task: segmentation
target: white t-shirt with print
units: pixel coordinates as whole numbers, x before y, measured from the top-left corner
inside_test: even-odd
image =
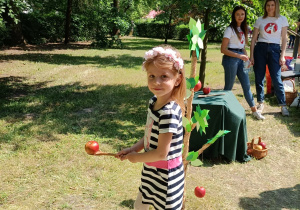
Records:
[[[262,42],[271,43],[280,44],[281,38],[281,34],[282,28],[288,26],[288,22],[286,17],[284,16],[280,16],[279,18],[275,17],[268,17],[264,18],[260,17],[257,19],[254,25],[254,27],[258,29],[259,31],[259,35],[258,42]]]
[[[230,27],[227,27],[224,33],[224,34],[223,38],[227,38],[229,39],[228,48],[234,48],[243,49],[245,45],[245,36],[243,32],[240,27],[237,27],[239,34],[240,32],[241,41],[238,37],[234,30],[229,26]]]

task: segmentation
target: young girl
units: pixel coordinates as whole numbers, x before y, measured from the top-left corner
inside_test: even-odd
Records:
[[[140,162],[144,162],[143,167],[140,188],[133,208],[141,210],[148,209],[150,204],[156,209],[181,209],[184,189],[184,172],[182,160],[183,129],[182,122],[182,115],[185,109],[184,101],[186,86],[183,65],[183,61],[178,51],[167,45],[163,45],[154,48],[145,53],[143,67],[147,71],[148,88],[154,95],[149,102],[147,120],[144,137],[135,144],[129,148],[124,149],[116,155],[122,160],[126,159],[133,163]],[[138,153],[143,149],[145,152]]]
[[[225,85],[224,90],[231,90],[233,86],[235,81],[235,77],[237,76],[241,84],[243,89],[244,95],[248,104],[251,108],[252,113],[254,117],[260,120],[266,119],[256,109],[253,97],[250,87],[250,83],[249,79],[248,72],[243,71],[244,62],[249,60],[247,53],[245,49],[245,44],[248,43],[248,37],[247,16],[244,7],[240,6],[236,6],[233,11],[232,16],[232,20],[229,26],[225,29],[223,40],[222,39],[221,51],[224,55],[223,57],[222,64],[224,68],[225,74]]]
[[[254,66],[255,79],[258,105],[258,109],[262,111],[264,107],[263,103],[264,101],[264,81],[266,69],[266,64],[268,67],[278,102],[281,107],[281,112],[283,116],[288,116],[289,114],[286,104],[285,93],[283,83],[281,79],[281,67],[285,62],[285,53],[287,42],[287,34],[288,22],[286,17],[280,15],[279,4],[279,0],[266,0],[264,7],[264,15],[256,20],[254,27],[253,35],[250,50],[251,55],[250,58],[251,62]]]

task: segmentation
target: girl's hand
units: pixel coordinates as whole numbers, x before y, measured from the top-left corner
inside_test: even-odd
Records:
[[[126,155],[130,153],[131,152],[132,152],[131,148],[126,148],[122,150],[117,153],[115,157],[118,158],[123,161],[124,160],[126,159]]]
[[[239,59],[244,60],[242,61],[246,61],[250,59],[249,58],[247,55],[241,54],[240,53]]]

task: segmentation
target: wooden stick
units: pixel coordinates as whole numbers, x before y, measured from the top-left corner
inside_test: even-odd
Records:
[[[203,145],[201,149],[198,150],[198,156],[206,149],[212,144],[209,143],[207,143]]]
[[[116,156],[116,154],[114,153],[108,153],[100,151],[98,151],[93,155],[100,156],[104,155],[109,156]]]

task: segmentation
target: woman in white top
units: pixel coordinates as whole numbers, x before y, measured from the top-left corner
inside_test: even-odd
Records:
[[[264,98],[264,81],[266,69],[266,64],[268,67],[278,102],[281,107],[281,112],[283,116],[288,116],[289,114],[286,106],[286,102],[284,89],[283,84],[281,78],[281,67],[285,62],[285,53],[287,42],[287,33],[288,23],[286,17],[279,15],[279,0],[266,0],[264,7],[264,16],[257,19],[254,25],[253,35],[250,50],[250,60],[254,68],[256,88],[257,94],[257,100],[259,104],[257,108],[262,112],[264,105],[263,106]],[[280,47],[280,41],[281,43],[281,50]]]
[[[250,107],[254,117],[260,120],[264,119],[260,112],[257,112],[252,93],[250,89],[250,83],[249,79],[248,72],[243,70],[244,66],[244,62],[249,60],[247,53],[245,49],[245,44],[248,43],[248,34],[247,17],[245,8],[241,6],[236,6],[233,11],[232,16],[232,20],[229,26],[225,29],[223,40],[222,39],[221,51],[224,55],[223,57],[222,64],[224,68],[225,74],[225,83],[224,90],[231,90],[234,84],[237,75],[243,89],[244,95],[247,102]],[[249,65],[245,67],[249,67],[250,63]]]

